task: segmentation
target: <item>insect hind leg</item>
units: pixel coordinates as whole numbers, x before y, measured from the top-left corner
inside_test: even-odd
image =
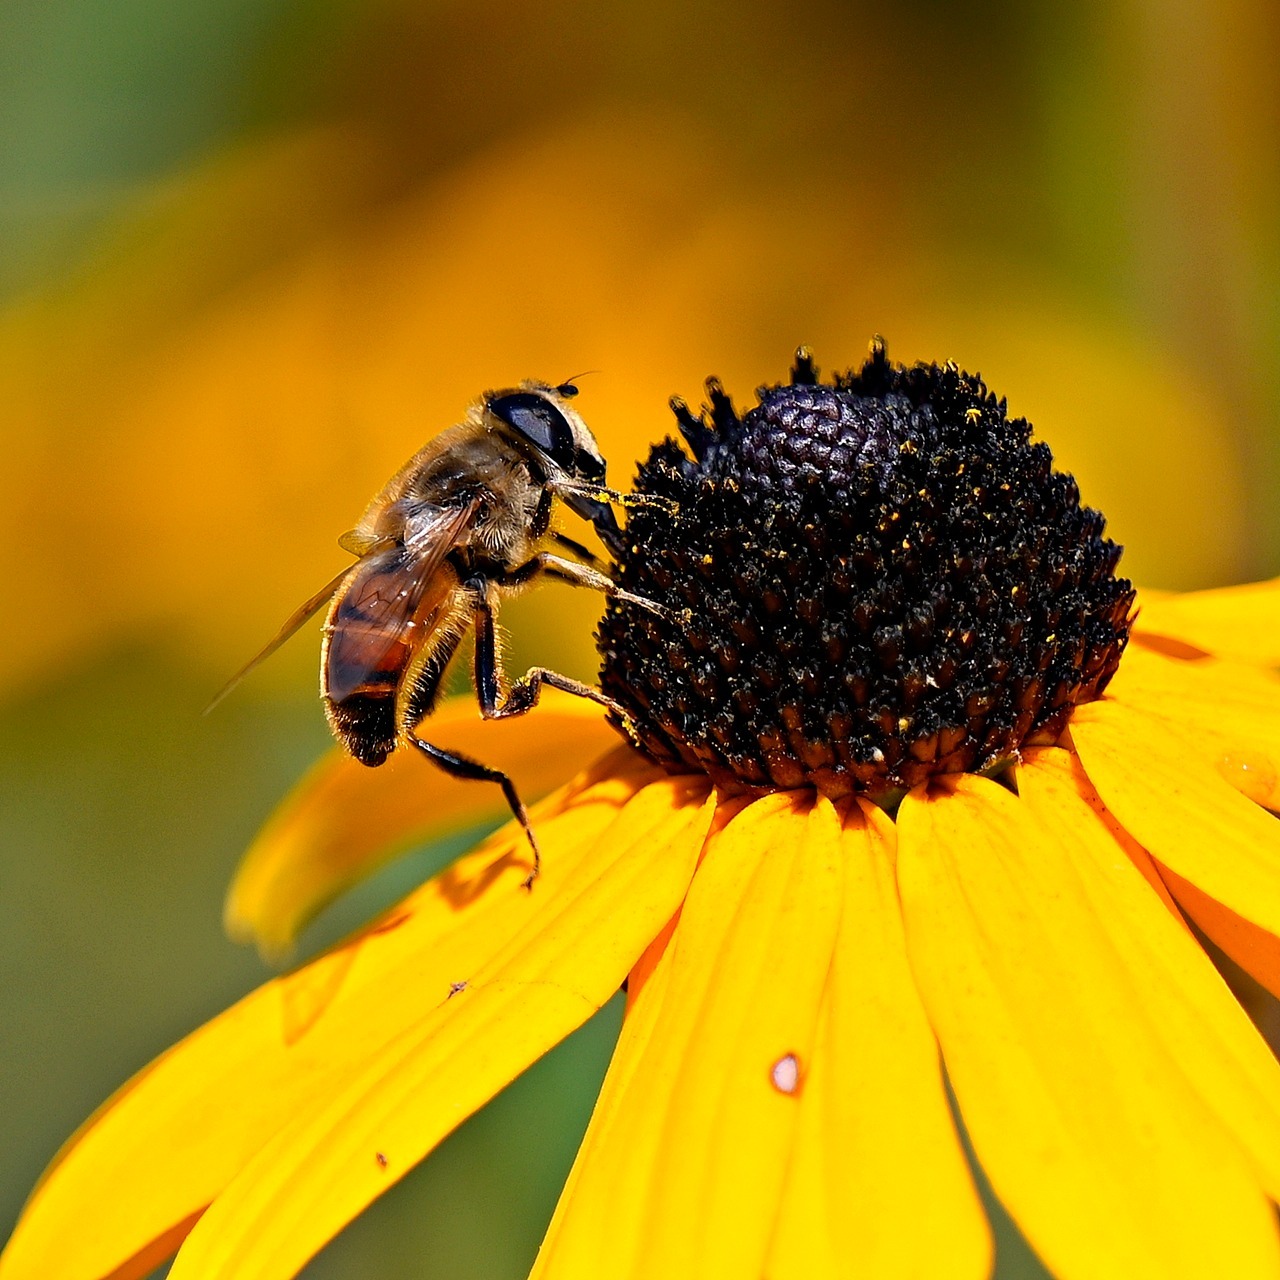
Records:
[[[493,782],[500,786],[513,816],[520,823],[532,851],[534,866],[522,885],[529,890],[541,871],[541,853],[524,804],[511,778],[504,772],[486,765],[464,754],[439,747],[415,735],[410,735],[408,741],[426,756],[428,760],[447,774],[461,779]]]

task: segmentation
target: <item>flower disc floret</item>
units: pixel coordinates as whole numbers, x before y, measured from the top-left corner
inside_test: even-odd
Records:
[[[822,383],[807,351],[798,352],[789,383],[759,388],[757,405],[741,417],[715,380],[700,415],[673,400],[679,428],[693,457],[669,437],[640,466],[635,491],[673,503],[634,508],[617,568],[620,585],[665,607],[667,617],[612,599],[599,629],[603,689],[626,710],[635,744],[673,772],[704,771],[726,788],[762,790],[811,786],[834,798],[858,791],[885,800],[937,773],[995,771],[1026,746],[1058,739],[1074,706],[1098,698],[1117,667],[1128,637],[1135,591],[1116,571],[1121,548],[1103,535],[1104,517],[1081,503],[1074,477],[1054,469],[1052,455],[981,381],[951,365],[894,366],[878,341],[863,368]]]

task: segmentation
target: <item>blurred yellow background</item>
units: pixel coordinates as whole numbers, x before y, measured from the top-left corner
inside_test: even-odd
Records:
[[[0,517],[5,596],[15,605],[0,653],[0,810],[3,814],[0,1223],[7,1225],[53,1147],[128,1073],[261,976],[259,963],[220,937],[221,888],[257,823],[327,742],[315,688],[316,634],[297,639],[208,721],[198,715],[207,696],[345,559],[334,543],[385,477],[484,388],[587,371],[579,403],[623,484],[650,441],[668,431],[667,396],[697,399],[712,372],[743,402],[807,341],[826,370],[858,362],[877,331],[898,360],[956,359],[1027,415],[1127,547],[1126,571],[1145,585],[1182,589],[1280,572],[1280,94],[1280,10],[1269,0],[1073,4],[909,0],[905,3],[462,4],[403,0],[13,0],[0,11],[0,383],[6,482]],[[312,1266],[315,1275],[522,1276],[586,1118],[617,1020],[612,1009],[498,1102]],[[551,586],[506,609],[514,667],[541,660],[589,678],[596,598]],[[432,850],[402,864],[314,935],[322,941],[444,856]],[[1036,1274],[1009,1242],[1000,1274]]]

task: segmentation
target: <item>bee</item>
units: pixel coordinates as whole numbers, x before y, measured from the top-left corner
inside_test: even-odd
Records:
[[[474,682],[482,717],[497,720],[523,714],[535,706],[545,685],[594,701],[623,717],[623,711],[598,689],[540,666],[506,687],[495,629],[500,600],[548,576],[603,592],[661,614],[661,607],[618,588],[588,548],[550,528],[556,500],[590,523],[609,552],[617,555],[623,535],[611,505],[634,505],[641,500],[606,487],[606,464],[588,426],[570,404],[578,388],[526,380],[515,388],[485,393],[461,421],[421,448],[371,501],[356,527],[338,540],[357,559],[291,614],[272,641],[229,681],[209,709],[327,604],[321,655],[321,694],[329,727],[346,751],[365,766],[379,766],[399,747],[411,747],[451,776],[497,783],[534,852],[527,888],[540,873],[540,852],[523,802],[510,776],[463,754],[437,746],[422,737],[419,730],[437,703],[446,668],[469,631],[474,635]]]

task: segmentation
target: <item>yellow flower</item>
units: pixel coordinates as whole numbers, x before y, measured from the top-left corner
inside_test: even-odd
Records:
[[[86,1123],[39,1184],[0,1263],[0,1278],[142,1276],[180,1246],[174,1277],[288,1277],[461,1122],[628,983],[628,1014],[600,1099],[535,1267],[536,1277],[986,1276],[993,1249],[955,1116],[999,1199],[1053,1273],[1065,1278],[1280,1275],[1280,1067],[1211,963],[1189,922],[1267,988],[1280,993],[1280,803],[1280,582],[1143,601],[1125,649],[1129,595],[1088,512],[1075,506],[1052,526],[1084,522],[1107,618],[1080,605],[1081,624],[1117,671],[1073,706],[1024,681],[1008,705],[1037,704],[1017,743],[981,717],[968,765],[1000,776],[940,770],[911,783],[938,731],[906,708],[876,749],[840,765],[796,725],[741,754],[714,684],[661,628],[639,638],[668,656],[624,685],[616,644],[637,616],[612,605],[601,630],[607,688],[645,692],[635,731],[646,752],[615,745],[595,709],[557,696],[524,719],[483,726],[463,699],[433,717],[433,736],[512,771],[531,792],[577,773],[532,810],[544,873],[527,893],[528,844],[510,825],[349,940],[254,992],[151,1064]],[[281,950],[322,904],[402,844],[496,799],[401,759],[373,772],[335,755],[300,786],[250,851],[228,902],[230,927]],[[1070,618],[1012,658],[1055,652],[1084,689],[1093,657],[1061,646]],[[969,397],[973,430],[1010,426],[980,385],[933,375]],[[758,529],[743,528],[735,591],[744,602],[784,588],[746,572]],[[805,785],[733,787],[726,760],[742,771],[807,769]],[[1002,517],[1004,497],[975,491],[971,504],[937,517],[983,526]],[[700,477],[714,471],[711,427],[688,416]],[[910,688],[912,661],[872,626],[893,678]],[[677,476],[681,465],[659,449],[641,480]],[[738,428],[713,390],[716,440]],[[693,641],[717,605],[679,622]],[[666,535],[635,518],[637,548]],[[633,548],[623,576],[657,569]],[[1059,482],[1027,467],[1011,485],[1047,484]],[[684,708],[679,726],[661,697],[673,687]],[[964,627],[949,627],[944,641],[972,652]],[[768,689],[764,667],[737,694]],[[789,564],[761,534],[765,563]],[[865,393],[868,371],[835,390]],[[760,653],[734,647],[727,667]]]

